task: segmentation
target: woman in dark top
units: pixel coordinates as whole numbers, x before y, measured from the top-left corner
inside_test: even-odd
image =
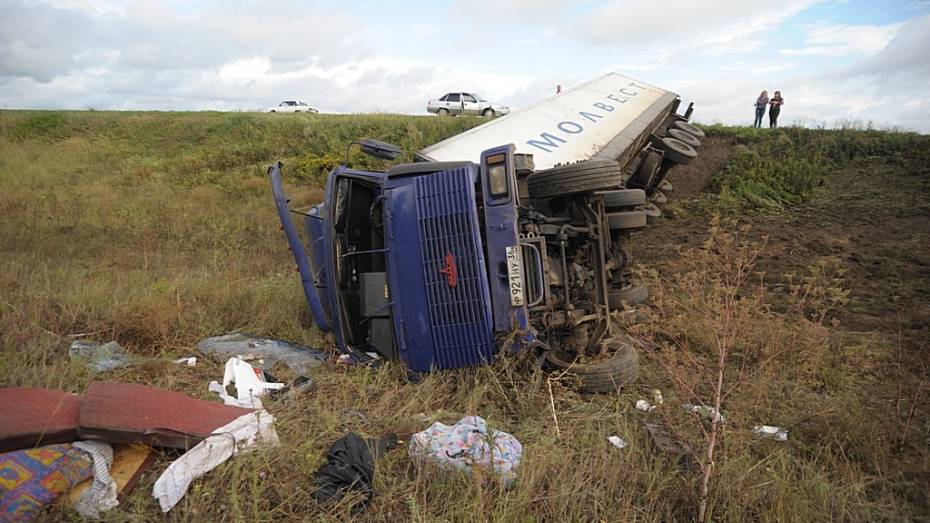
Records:
[[[777,128],[777,120],[780,113],[780,108],[784,101],[779,90],[775,92],[772,98],[769,102],[770,107],[769,110],[770,128]]]
[[[769,103],[769,99],[766,91],[762,91],[755,103],[755,121],[753,127],[757,128],[761,127],[766,107]]]

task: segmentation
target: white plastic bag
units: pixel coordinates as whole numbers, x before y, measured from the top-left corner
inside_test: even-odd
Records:
[[[274,383],[265,381],[261,370],[257,369],[247,362],[237,357],[233,357],[226,362],[222,385],[215,381],[211,381],[208,387],[210,391],[215,392],[220,395],[225,404],[251,408],[262,408],[262,404],[259,398],[269,390],[280,390],[286,386],[282,383]],[[226,388],[230,383],[234,383],[237,393],[235,399],[226,394]]]
[[[279,439],[273,425],[274,417],[265,410],[258,411],[243,415],[224,426],[217,429],[208,437],[172,463],[158,479],[153,488],[153,495],[158,501],[163,512],[167,512],[176,505],[186,493],[192,481],[215,468],[239,452],[249,449],[258,445],[278,445]]]

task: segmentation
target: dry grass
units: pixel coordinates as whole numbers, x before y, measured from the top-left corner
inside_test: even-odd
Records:
[[[470,120],[388,116],[333,117],[201,114],[0,113],[0,361],[0,385],[44,386],[79,392],[93,379],[146,383],[208,398],[206,383],[222,375],[222,363],[205,358],[194,368],[170,364],[170,359],[191,354],[198,338],[239,329],[329,348],[332,343],[313,329],[276,220],[263,170],[269,162],[283,157],[296,200],[308,203],[319,196],[320,168],[339,155],[346,140],[366,135],[402,143],[409,152],[475,123]],[[377,461],[375,501],[359,519],[375,521],[664,521],[693,519],[700,474],[652,450],[642,420],[664,420],[698,451],[704,443],[701,425],[678,407],[709,393],[705,377],[713,324],[692,313],[703,298],[685,283],[707,275],[712,266],[697,264],[661,276],[644,272],[654,293],[651,319],[635,333],[658,348],[643,354],[644,375],[639,384],[616,395],[584,396],[562,381],[553,382],[551,401],[544,373],[526,370],[517,360],[503,359],[492,367],[432,374],[419,384],[406,383],[402,369],[392,366],[376,371],[329,364],[310,373],[317,387],[296,402],[268,402],[283,444],[238,457],[201,479],[171,513],[162,517],[149,490],[173,455],[165,454],[108,520],[288,521],[349,519],[349,503],[321,508],[311,499],[311,478],[329,444],[349,430],[369,435],[425,429],[423,418],[452,422],[469,413],[484,416],[492,427],[513,433],[524,444],[524,460],[515,486],[508,491],[486,478],[415,468],[401,447]],[[900,457],[927,464],[925,421],[912,422],[902,448],[897,427],[854,391],[874,384],[888,362],[882,343],[857,336],[852,343],[830,323],[844,288],[842,276],[825,269],[798,284],[796,292],[770,293],[764,286],[747,288],[755,305],[744,324],[728,371],[737,387],[727,399],[708,507],[713,520],[809,521],[827,519],[862,521],[914,519],[926,515],[926,476],[905,474]],[[97,378],[67,360],[67,346],[75,337],[116,340],[145,360]],[[750,438],[751,425],[762,423],[791,427],[791,442],[782,444]],[[666,405],[650,415],[633,410],[634,401],[648,396],[653,387],[663,389]],[[902,378],[901,411],[907,414],[915,396],[910,374]],[[621,452],[608,444],[606,438],[614,433],[631,444]],[[54,508],[47,520],[77,519],[73,512]],[[679,385],[693,376],[689,394]],[[912,420],[927,415],[922,403]],[[291,377],[283,367],[275,375]]]

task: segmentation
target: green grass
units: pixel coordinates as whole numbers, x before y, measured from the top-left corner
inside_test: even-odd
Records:
[[[332,349],[332,341],[313,328],[272,204],[265,168],[275,160],[283,160],[285,180],[296,206],[318,201],[327,170],[344,156],[346,143],[369,136],[398,144],[408,153],[480,123],[480,119],[371,115],[297,115],[0,111],[0,386],[40,386],[80,392],[94,379],[146,383],[209,399],[207,383],[222,376],[222,363],[205,358],[194,368],[170,364],[172,358],[193,354],[198,339],[239,329]],[[351,429],[370,436],[393,430],[422,430],[423,418],[453,422],[465,414],[483,415],[493,427],[513,433],[524,445],[525,459],[514,489],[502,490],[494,481],[414,467],[402,448],[377,461],[375,501],[361,518],[376,521],[667,521],[693,518],[697,475],[652,450],[634,403],[657,387],[665,391],[666,407],[649,417],[665,420],[699,450],[701,429],[676,406],[695,399],[681,391],[672,369],[681,368],[696,376],[703,372],[712,331],[688,312],[702,297],[680,292],[682,283],[711,269],[691,266],[651,278],[654,298],[650,322],[635,332],[661,349],[644,353],[642,382],[616,395],[583,396],[564,380],[553,381],[551,398],[544,373],[526,370],[518,360],[503,359],[491,367],[433,374],[417,385],[405,382],[403,370],[391,365],[378,371],[329,365],[311,372],[317,387],[297,402],[269,402],[283,445],[239,456],[197,481],[167,520],[294,521],[348,519],[348,504],[323,508],[313,503],[311,477],[329,444]],[[841,344],[838,331],[808,319],[839,283],[808,280],[814,298],[792,302],[766,295],[741,340],[773,358],[746,359],[756,378],[736,390],[726,409],[734,416],[724,432],[710,506],[715,520],[809,521],[831,519],[859,521],[904,520],[926,514],[926,478],[918,473],[928,456],[925,426],[917,423],[901,448],[887,414],[853,393],[888,375],[887,333],[874,333]],[[713,180],[711,204],[730,211],[761,208],[791,217],[797,203],[816,197],[822,180],[834,180],[835,168],[876,157],[893,167],[926,140],[900,134],[785,129],[776,133],[713,127],[710,134],[730,137],[747,148]],[[145,360],[97,378],[68,360],[66,347],[75,338],[114,339]],[[165,454],[109,519],[143,521],[162,519],[150,487],[172,457]],[[792,442],[782,445],[752,440],[747,428],[758,422],[791,425]],[[912,266],[925,259],[916,244],[895,262]],[[57,507],[45,515],[47,520],[77,519],[75,513]],[[351,161],[362,168],[382,165],[353,151]],[[605,439],[616,433],[631,444],[621,452]],[[282,367],[274,375],[292,377]]]
[[[777,211],[804,201],[822,184],[825,176],[859,159],[873,157],[893,161],[907,151],[927,146],[927,137],[913,133],[889,132],[870,130],[843,129],[839,130],[808,129],[789,127],[774,131],[767,129],[725,127],[717,125],[706,128],[709,137],[722,136],[733,139],[737,144],[732,159],[708,188],[720,198],[715,203],[723,210],[744,210],[748,208]]]

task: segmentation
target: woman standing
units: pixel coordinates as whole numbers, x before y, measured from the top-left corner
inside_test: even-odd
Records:
[[[769,102],[767,91],[763,90],[755,102],[755,121],[753,127],[756,128],[761,128],[762,121],[765,114],[766,107]]]
[[[772,98],[769,102],[770,106],[769,110],[770,128],[777,128],[777,120],[780,113],[780,108],[784,102],[780,92],[776,90]]]

